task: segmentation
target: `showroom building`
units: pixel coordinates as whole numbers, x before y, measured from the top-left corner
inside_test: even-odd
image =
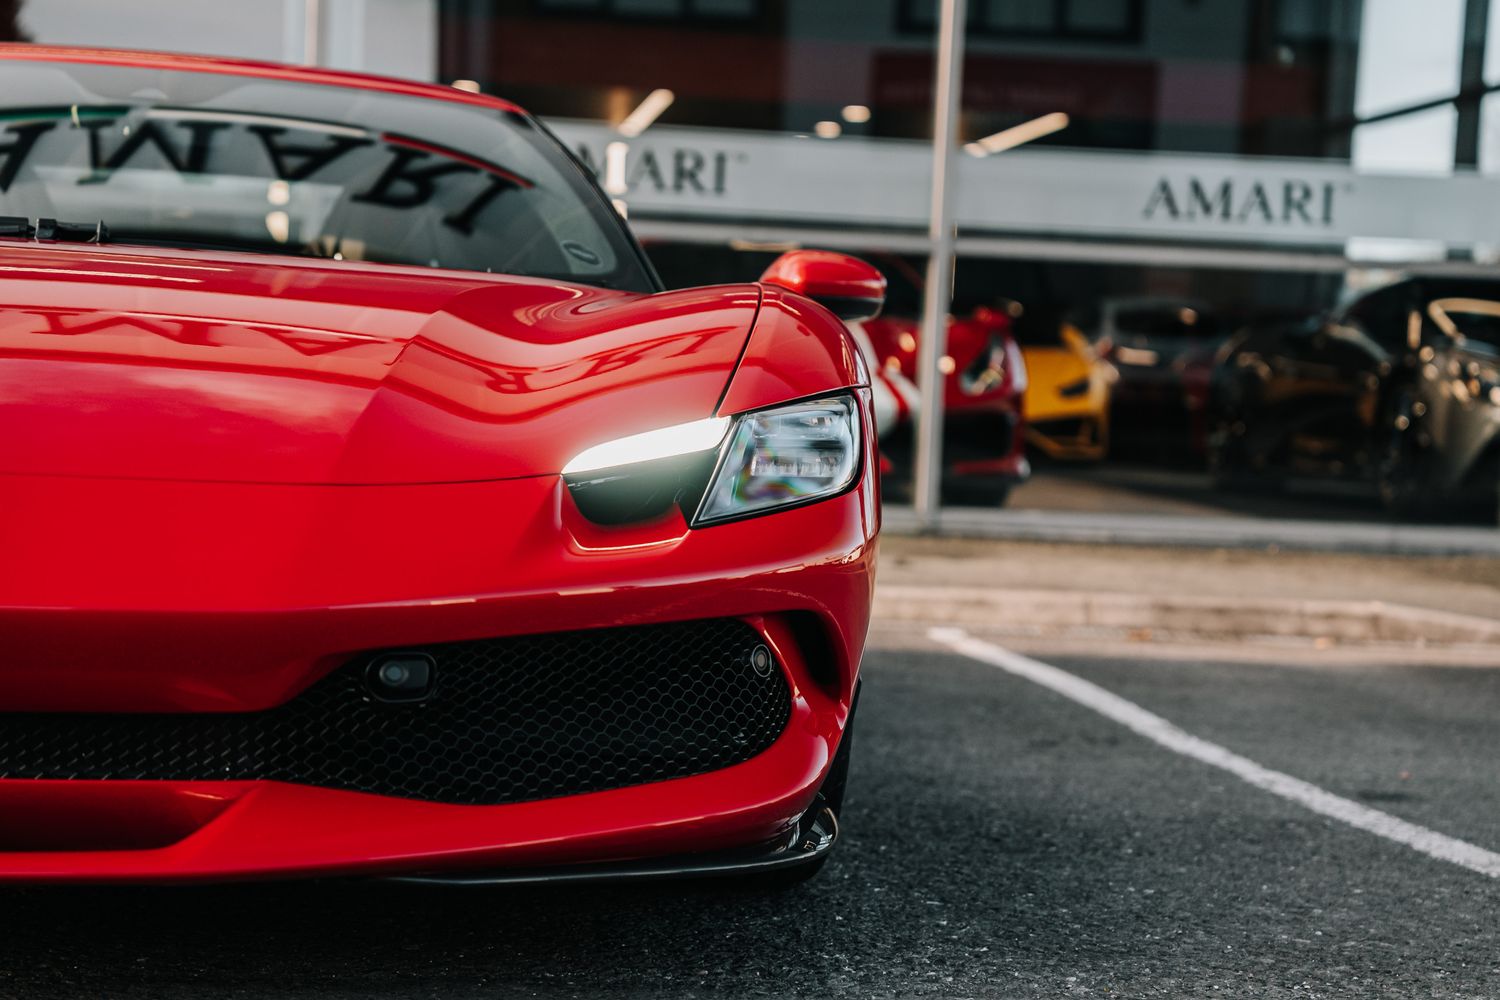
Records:
[[[957,255],[951,313],[1005,331],[1028,362],[1028,442],[1040,474],[1010,498],[1019,507],[1152,509],[1144,496],[1171,495],[1162,513],[1224,506],[1199,487],[1236,418],[1214,417],[1221,367],[1244,332],[1304,326],[1362,292],[1409,274],[1474,283],[1480,297],[1500,255],[1500,74],[1500,4],[1473,0],[967,0],[957,66],[942,65],[943,19],[939,0],[284,0],[260,5],[142,0],[125,13],[102,0],[32,0],[0,5],[0,29],[34,42],[162,48],[301,62],[436,80],[507,96],[545,118],[628,217],[668,284],[751,279],[786,246],[822,246],[867,255],[892,279],[891,314],[918,329],[935,235]],[[1293,427],[1291,476],[1330,480],[1287,510],[1297,516],[1382,519],[1374,493],[1392,397],[1377,359],[1370,370],[1334,367],[1340,397],[1368,442],[1318,464],[1337,433],[1314,421]],[[956,139],[947,196],[953,228],[934,226],[934,134]],[[919,352],[896,333],[872,346],[877,367],[920,380]],[[1491,385],[1479,366],[1455,373],[1466,405],[1488,405]],[[897,462],[890,494],[925,499],[901,479],[913,466]],[[970,359],[933,353],[934,363],[965,371]],[[945,104],[942,81],[961,79]],[[1471,478],[1490,475],[1479,458]]]

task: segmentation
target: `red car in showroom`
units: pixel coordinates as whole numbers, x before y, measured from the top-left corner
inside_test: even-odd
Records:
[[[868,373],[841,321],[878,312],[885,282],[874,268],[838,254],[788,253],[758,282],[665,293],[629,232],[581,167],[530,115],[503,101],[450,88],[316,70],[139,53],[0,47],[0,470],[4,474],[0,627],[8,651],[0,670],[0,880],[148,881],[368,874],[476,882],[725,873],[793,881],[818,869],[838,834],[880,514]]]
[[[980,305],[964,316],[949,316],[945,355],[938,361],[944,377],[943,500],[959,504],[1004,506],[1013,488],[1029,479],[1031,469],[1025,450],[1026,425],[1022,402],[1028,383],[1027,369],[1013,333],[1014,318],[1020,314],[1020,304],[1006,301],[998,308]],[[896,412],[894,420],[887,417],[881,425],[881,451],[889,474],[887,480],[899,489],[911,481],[916,410],[919,405],[918,373],[919,320],[923,279],[908,261],[887,254],[878,260],[892,290],[892,302],[884,314],[857,324],[865,353],[873,355],[877,416],[884,416],[885,400]]]

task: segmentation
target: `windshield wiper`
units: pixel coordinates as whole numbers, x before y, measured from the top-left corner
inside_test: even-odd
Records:
[[[39,218],[34,226],[28,217],[0,216],[0,236],[7,237],[33,238],[39,241],[56,241],[101,244],[108,242],[110,237],[109,230],[102,220],[93,224],[68,222],[50,218]]]

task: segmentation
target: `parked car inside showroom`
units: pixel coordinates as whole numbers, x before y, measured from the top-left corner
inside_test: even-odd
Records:
[[[980,305],[961,315],[949,316],[946,350],[939,362],[944,377],[943,498],[950,503],[1003,507],[1012,489],[1030,477],[1030,465],[1025,452],[1026,418],[1022,403],[1028,384],[1027,368],[1013,334],[1013,316],[1019,313],[1019,303],[1003,302],[1000,308]],[[923,280],[907,260],[891,255],[876,255],[873,260],[887,278],[891,304],[880,316],[856,324],[869,345],[875,381],[888,383],[890,395],[905,404],[891,428],[882,430],[881,448],[894,484],[909,484],[914,466],[914,432],[919,403],[920,302]]]
[[[1112,365],[1117,377],[1109,392],[1109,444],[1111,454],[1129,453],[1164,460],[1179,460],[1195,454],[1195,428],[1201,417],[1200,395],[1196,390],[1216,353],[1228,336],[1214,310],[1204,303],[1189,299],[1149,296],[1125,296],[1104,299],[1080,325],[1100,358]]]
[[[1046,317],[1019,325],[1018,335],[1029,380],[1023,403],[1027,418],[1026,442],[1043,456],[1061,461],[1096,462],[1108,456],[1110,437],[1110,397],[1118,372],[1070,317],[1054,322]]]
[[[1367,292],[1333,313],[1304,322],[1250,330],[1231,339],[1220,357],[1213,382],[1210,462],[1216,481],[1224,487],[1274,489],[1293,476],[1361,482],[1374,486],[1391,512],[1408,516],[1432,515],[1459,507],[1495,507],[1500,491],[1500,280],[1413,277]]]
[[[0,59],[0,470],[7,482],[0,528],[4,709],[0,716],[0,880],[181,881],[354,874],[490,882],[697,874],[753,875],[761,883],[804,878],[826,861],[842,806],[880,520],[869,375],[842,322],[878,312],[885,282],[871,266],[841,255],[785,255],[757,282],[666,292],[625,226],[582,167],[529,114],[504,101],[451,88],[313,69],[154,54],[5,46]]]

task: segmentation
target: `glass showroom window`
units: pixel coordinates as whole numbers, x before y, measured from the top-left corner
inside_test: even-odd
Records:
[[[764,11],[764,0],[534,0],[534,8],[541,13],[586,13],[596,15],[612,15],[624,18],[647,19],[653,18],[677,20],[696,19],[733,21],[756,21],[762,18]]]

